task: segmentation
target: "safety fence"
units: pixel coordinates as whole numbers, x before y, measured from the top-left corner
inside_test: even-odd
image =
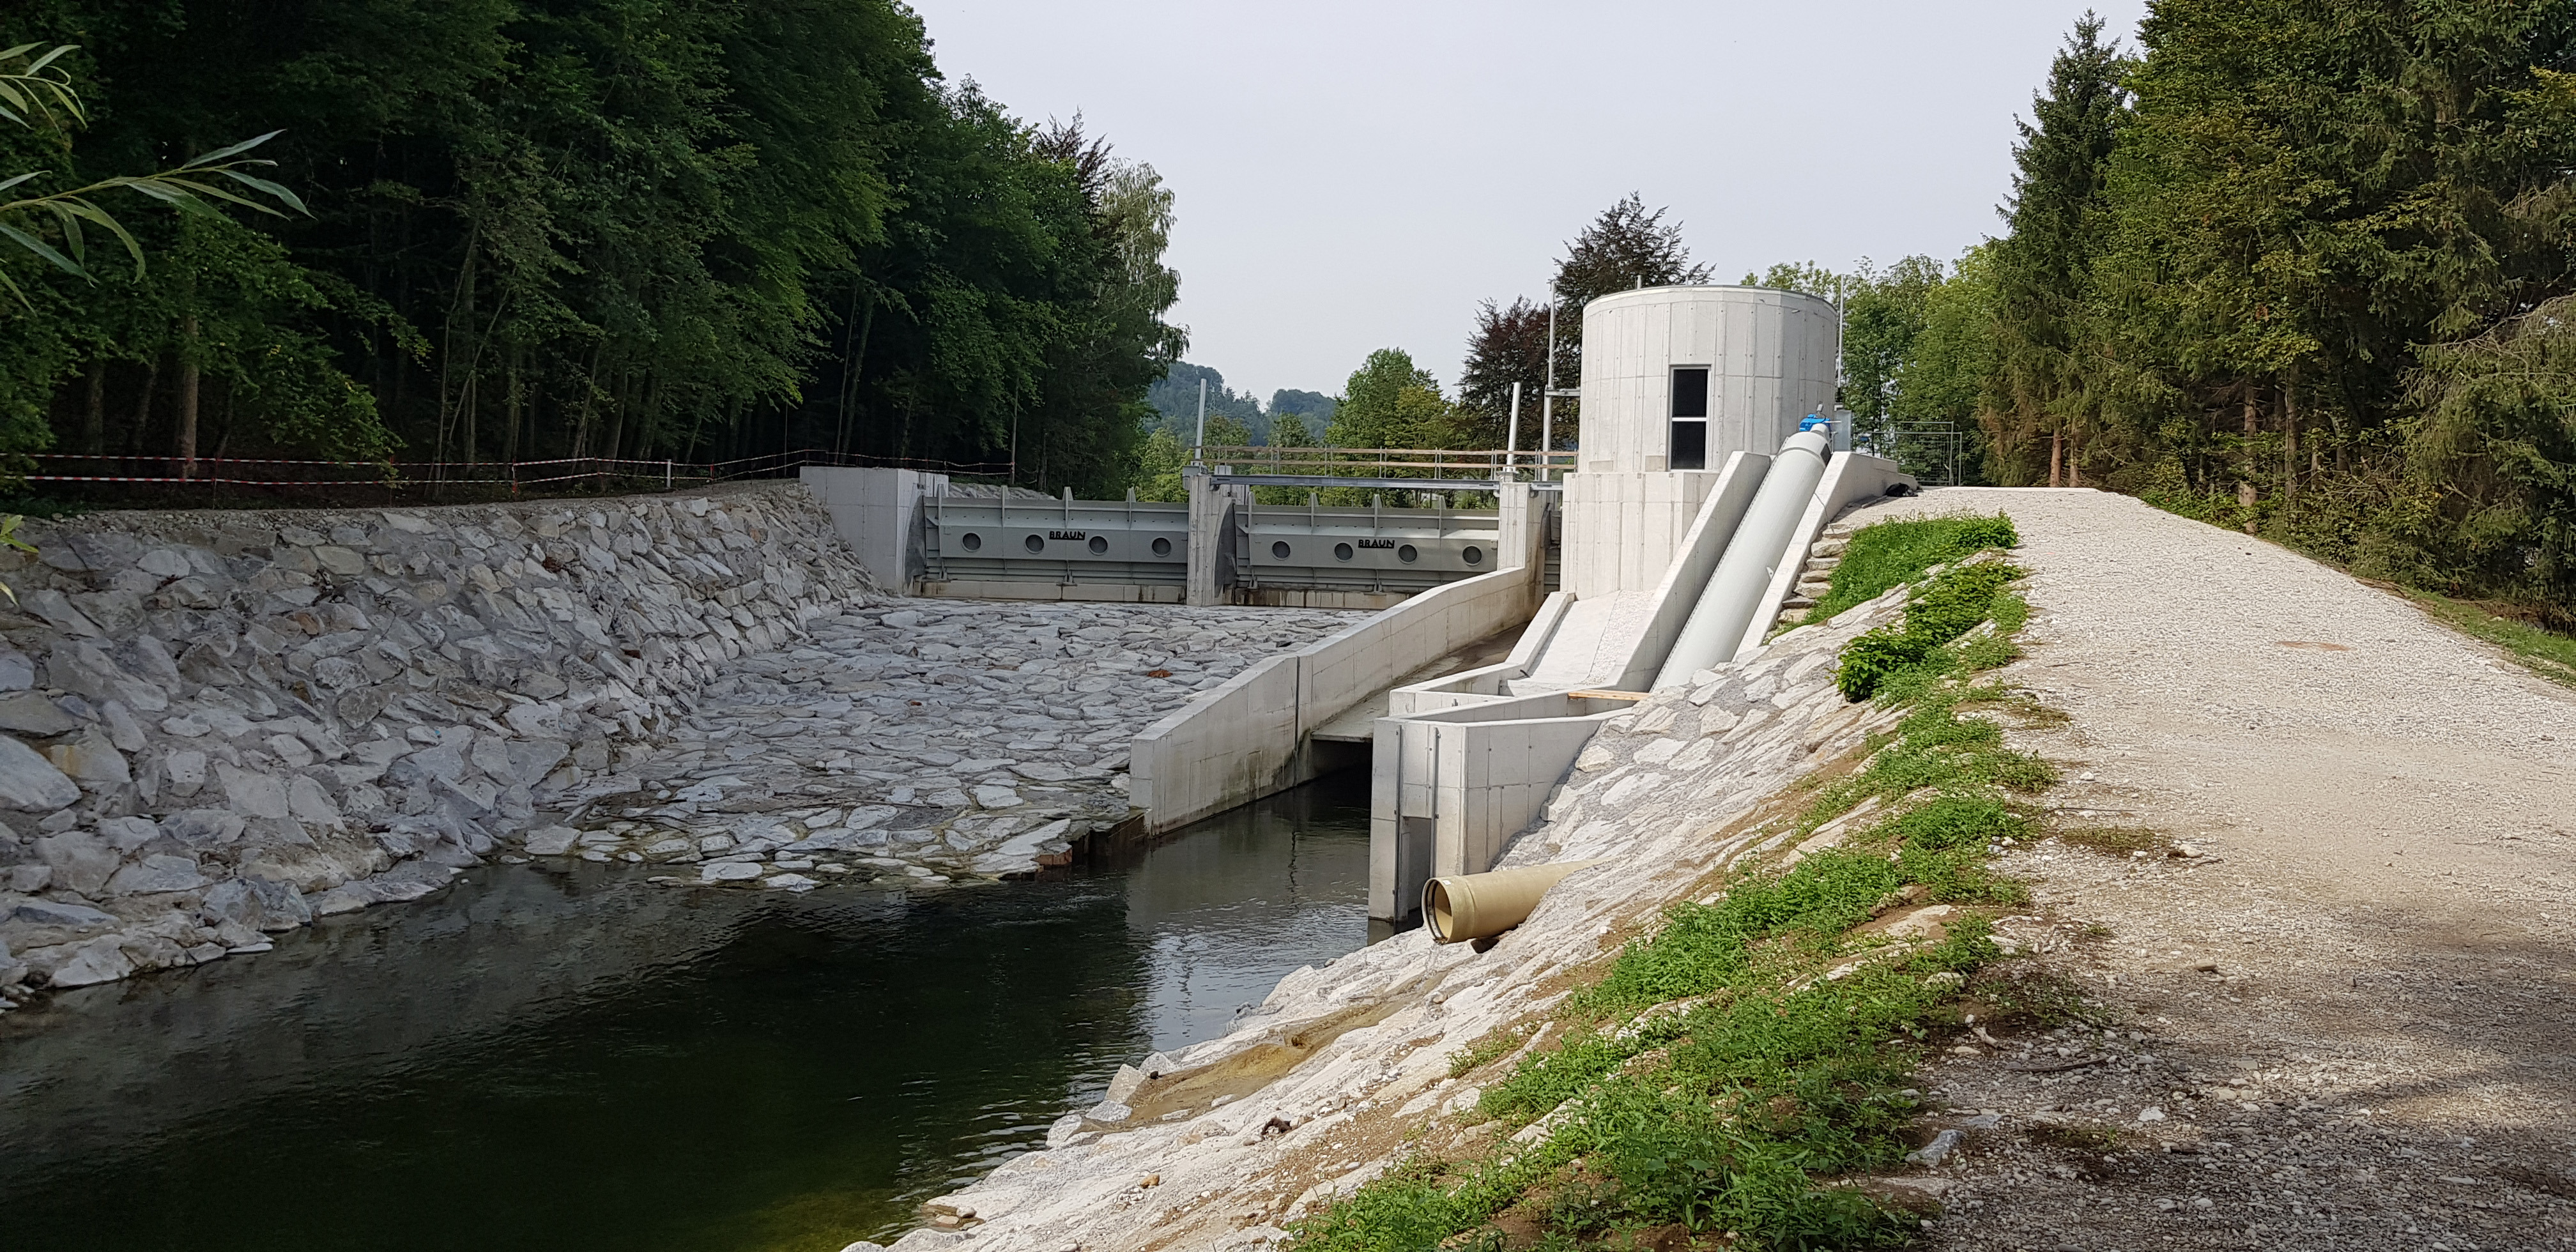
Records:
[[[1229,466],[1239,473],[1255,472],[1284,475],[1486,480],[1528,472],[1543,477],[1551,471],[1561,473],[1574,469],[1576,453],[1568,450],[1548,451],[1499,449],[1389,449],[1251,446],[1207,446],[1195,449],[1199,462]]]
[[[467,501],[519,496],[699,489],[730,481],[788,476],[807,466],[898,468],[944,473],[961,478],[1007,478],[1011,465],[865,456],[820,449],[802,449],[715,462],[589,457],[520,461],[441,462],[199,457],[146,457],[53,453],[27,455],[16,464],[26,491],[45,495],[124,502],[255,501],[263,503],[333,501],[391,497]]]

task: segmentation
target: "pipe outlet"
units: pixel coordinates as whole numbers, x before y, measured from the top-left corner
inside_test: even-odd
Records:
[[[1574,872],[1603,862],[1586,860],[1432,879],[1425,884],[1422,911],[1425,926],[1436,942],[1443,944],[1490,938],[1523,922],[1551,887]]]

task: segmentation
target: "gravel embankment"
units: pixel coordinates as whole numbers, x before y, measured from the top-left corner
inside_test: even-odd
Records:
[[[2560,1246],[2576,1231],[2569,1125],[2576,1120],[2570,966],[2576,966],[2576,693],[2546,683],[2388,594],[2284,549],[2093,491],[1943,490],[1897,506],[1892,514],[2007,510],[2020,526],[2034,612],[2025,659],[2003,673],[2072,718],[2065,727],[2015,738],[2065,764],[2067,784],[2049,794],[2061,829],[2144,828],[2191,843],[2201,858],[2118,858],[2052,841],[2010,853],[2004,867],[2030,880],[2062,948],[2042,961],[2077,978],[2120,1034],[2001,1035],[1929,1074],[1959,1115],[2002,1114],[1935,1175],[1952,1181],[1929,1247],[1949,1249],[2450,1249]],[[2090,1147],[2106,1128],[2117,1136],[2108,1156]]]

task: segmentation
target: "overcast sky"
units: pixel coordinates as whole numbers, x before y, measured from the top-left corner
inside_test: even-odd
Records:
[[[2009,192],[2013,131],[2072,20],[2092,6],[2126,37],[2145,0],[1978,0],[1973,5],[1901,0],[1593,0],[1589,4],[1400,0],[1245,3],[1217,0],[914,0],[950,79],[972,78],[1011,112],[1034,121],[1080,113],[1124,157],[1152,164],[1176,192],[1178,222],[1167,258],[1182,276],[1176,319],[1190,330],[1189,360],[1221,369],[1230,387],[1263,397],[1283,386],[1334,393],[1370,349],[1402,346],[1446,385],[1454,383],[1477,301],[1542,295],[1554,258],[1588,220],[1630,190],[1679,219],[1692,252],[1728,283],[1778,260],[1812,260],[1834,268],[1922,252],[1950,259],[1998,229],[1995,208]]]

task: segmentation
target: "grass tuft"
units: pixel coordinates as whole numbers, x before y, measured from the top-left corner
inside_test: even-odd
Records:
[[[2162,857],[2173,849],[2174,841],[2165,834],[2151,829],[2123,827],[2085,827],[2062,830],[2057,836],[2067,844],[2117,856],[2128,856],[2139,851]]]
[[[2008,549],[2020,546],[2017,531],[2008,516],[2000,514],[1990,517],[1969,515],[1879,522],[1854,532],[1841,562],[1835,568],[1828,591],[1798,624],[1821,623],[1894,587],[1920,579],[1926,570],[1989,549]]]

